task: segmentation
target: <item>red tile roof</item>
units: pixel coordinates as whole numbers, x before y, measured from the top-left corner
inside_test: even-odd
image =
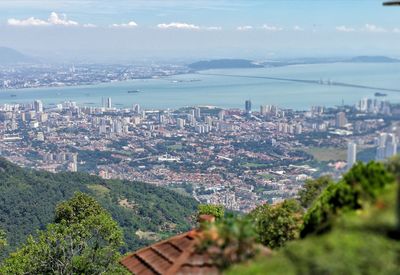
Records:
[[[216,265],[214,265],[210,257],[206,254],[201,254],[195,251],[195,237],[196,232],[194,230],[171,238],[142,249],[127,256],[121,260],[121,264],[134,274],[141,275],[160,274],[164,275],[173,274],[191,274],[195,275],[200,274],[218,274],[220,273]]]

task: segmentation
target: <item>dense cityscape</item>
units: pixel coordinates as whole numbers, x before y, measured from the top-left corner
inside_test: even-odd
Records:
[[[156,78],[190,72],[189,68],[185,66],[173,64],[119,65],[85,64],[56,65],[43,63],[44,64],[28,63],[19,65],[7,66],[0,66],[0,89],[15,89],[28,88],[51,87],[57,87],[85,85],[137,79]]]
[[[397,124],[400,114],[400,106],[389,103],[381,93],[374,98],[360,100],[356,106],[341,106],[330,108],[315,106],[307,111],[297,111],[270,105],[261,105],[259,110],[254,112],[251,100],[245,101],[243,109],[223,109],[211,106],[188,107],[175,110],[143,110],[139,104],[133,104],[132,108],[120,109],[113,106],[111,97],[102,99],[103,106],[95,107],[79,106],[73,101],[47,107],[39,100],[25,104],[4,104],[0,108],[1,129],[1,155],[22,166],[54,172],[60,171],[87,172],[109,179],[115,178],[146,182],[156,185],[168,187],[194,198],[203,203],[221,204],[229,209],[247,212],[264,202],[275,203],[291,197],[295,197],[306,180],[327,174],[337,178],[357,161],[380,160],[396,154],[399,129]]]

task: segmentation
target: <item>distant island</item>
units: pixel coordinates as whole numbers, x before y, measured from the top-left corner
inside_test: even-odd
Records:
[[[196,62],[188,65],[189,68],[196,70],[221,69],[238,68],[261,68],[265,66],[258,64],[253,61],[244,59],[215,59],[217,60],[202,61]]]
[[[198,71],[200,70],[217,69],[224,69],[247,68],[279,67],[295,65],[323,64],[336,63],[342,62],[347,63],[395,63],[400,62],[400,60],[394,58],[383,56],[358,56],[350,58],[305,58],[274,60],[270,60],[259,63],[251,60],[243,59],[219,59],[204,61],[200,61],[187,65],[190,69]]]
[[[345,61],[345,62],[356,63],[395,63],[400,62],[400,60],[384,56],[358,56],[353,58],[352,58]]]

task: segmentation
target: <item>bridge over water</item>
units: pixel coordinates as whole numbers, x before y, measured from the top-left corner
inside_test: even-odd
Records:
[[[380,87],[376,87],[365,85],[347,83],[332,81],[329,82],[329,84],[323,83],[321,83],[321,80],[308,80],[304,79],[286,78],[277,77],[259,76],[243,75],[229,74],[207,73],[203,73],[197,72],[197,74],[202,75],[218,76],[227,77],[243,78],[254,79],[262,79],[282,81],[302,83],[319,85],[323,85],[336,86],[363,89],[378,91],[399,92],[400,92],[400,89],[384,88]]]

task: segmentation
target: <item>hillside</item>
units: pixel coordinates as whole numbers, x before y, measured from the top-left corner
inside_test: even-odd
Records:
[[[33,61],[31,60],[33,59],[13,49],[4,47],[0,47],[0,65],[18,63],[25,63]]]
[[[188,65],[189,68],[196,70],[220,69],[241,68],[261,68],[264,66],[257,64],[250,60],[240,59],[216,59],[218,60],[202,61],[196,62]]]
[[[122,252],[132,251],[157,240],[191,228],[192,215],[195,211],[197,204],[195,200],[166,189],[139,182],[133,182],[117,180],[104,180],[96,176],[80,173],[60,173],[56,174],[21,168],[5,160],[0,157],[0,227],[6,231],[9,244],[8,251],[12,251],[26,239],[27,235],[32,234],[38,229],[44,229],[46,225],[54,219],[54,211],[56,204],[70,198],[77,191],[84,192],[95,198],[113,217],[124,231],[125,246]]]

